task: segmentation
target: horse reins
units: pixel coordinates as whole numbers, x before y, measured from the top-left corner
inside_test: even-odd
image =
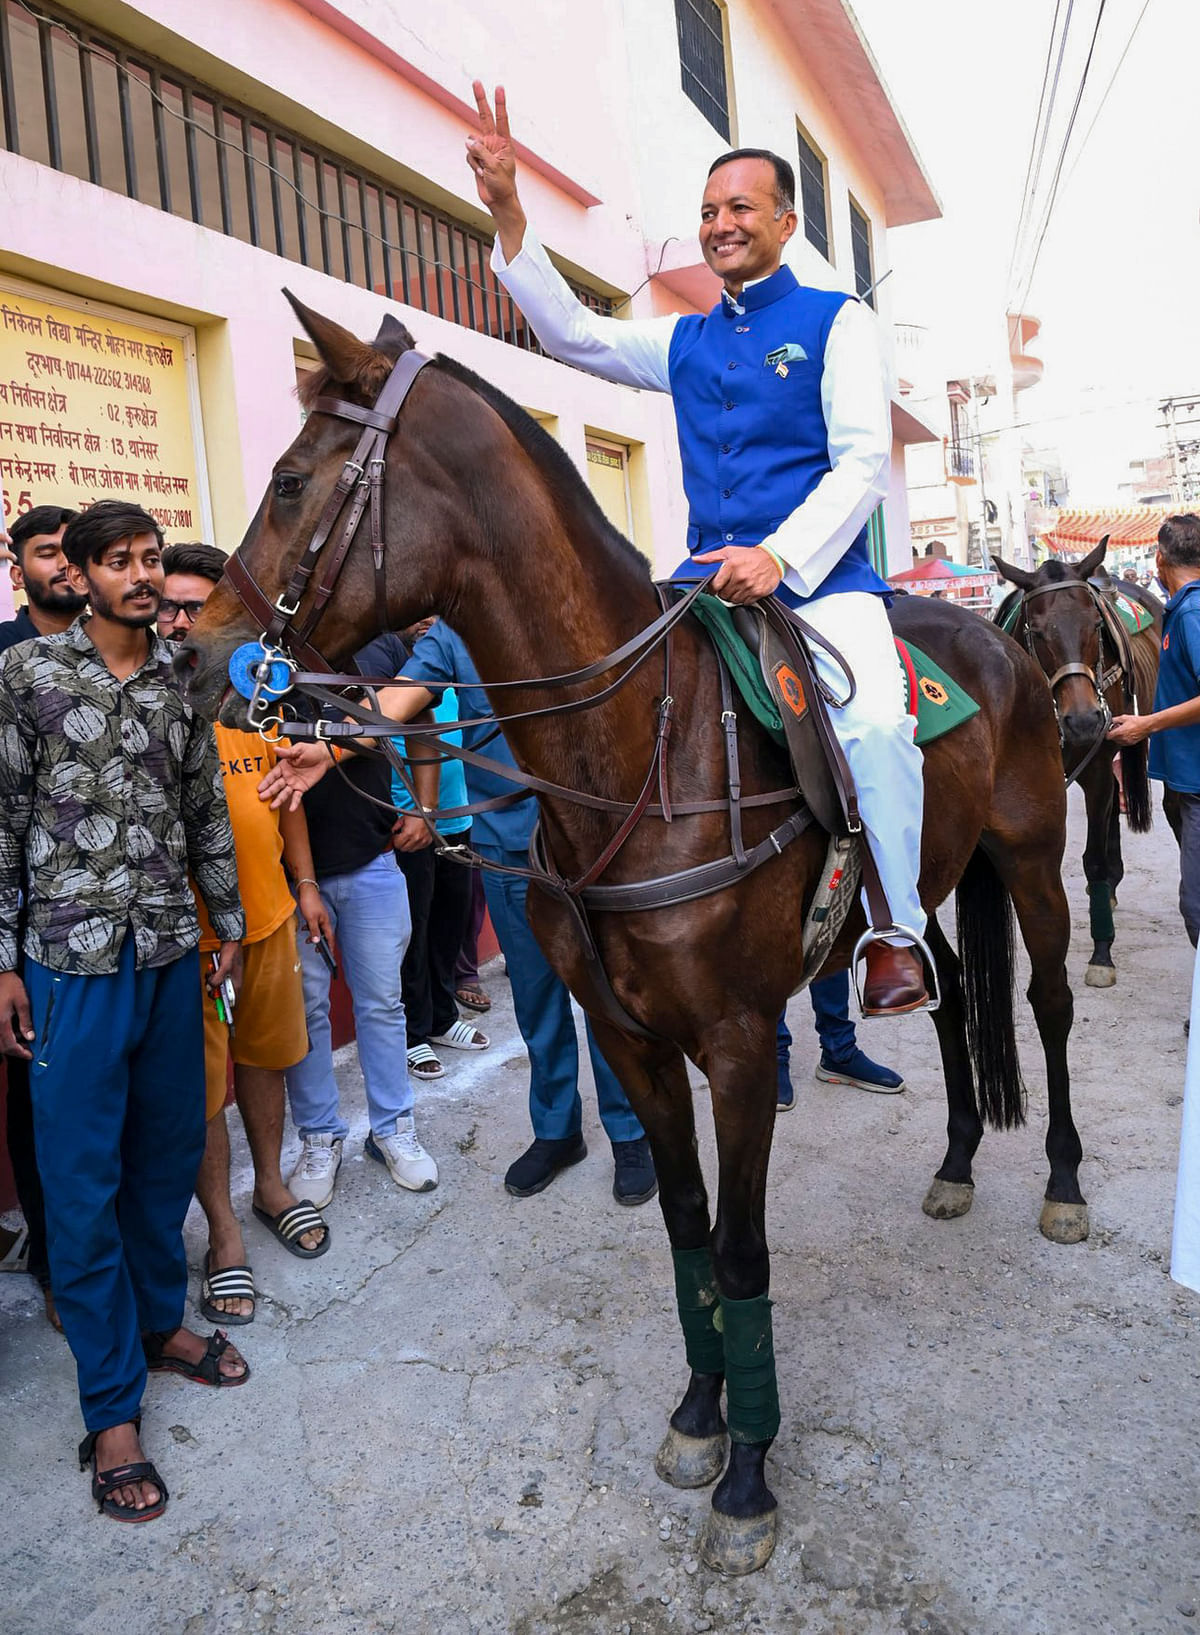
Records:
[[[1069,663],[1061,666],[1047,678],[1058,726],[1061,749],[1065,742],[1057,690],[1060,683],[1071,676],[1079,675],[1089,681],[1096,693],[1101,720],[1097,735],[1080,761],[1066,777],[1067,787],[1077,780],[1098,754],[1106,741],[1113,718],[1105,694],[1113,684],[1124,679],[1125,671],[1118,648],[1117,661],[1107,669],[1094,668],[1080,662]],[[1026,649],[1035,663],[1041,665],[1034,648],[1034,635],[1025,609],[1029,600],[1063,590],[1085,589],[1095,606],[1098,649],[1103,664],[1104,636],[1111,628],[1101,596],[1095,587],[1083,580],[1065,580],[1021,590],[1020,610],[1021,626]]]
[[[338,674],[312,642],[313,632],[331,598],[365,512],[369,509],[377,623],[388,629],[383,499],[386,448],[409,392],[430,358],[412,350],[401,353],[371,409],[326,394],[315,399],[312,410],[361,425],[364,429],[323,508],[311,538],[279,596],[272,602],[237,553],[228,560],[225,573],[237,598],[261,630],[264,659],[250,704],[251,725],[292,737],[333,743],[341,739],[377,738],[434,837],[434,845],[465,863],[523,875],[574,898],[590,893],[644,814],[672,818],[730,811],[735,855],[683,874],[703,873],[706,890],[716,890],[776,853],[805,826],[788,820],[748,854],[740,845],[740,808],[795,802],[802,797],[797,785],[753,795],[741,795],[739,779],[731,781],[728,799],[671,802],[666,765],[675,707],[670,685],[670,634],[707,586],[703,578],[672,604],[664,600],[661,615],[616,649],[590,664],[560,675],[487,683],[492,689],[557,690],[583,685],[623,666],[615,679],[587,697],[450,723],[397,723],[341,695],[339,688],[367,690],[404,683],[402,678]],[[663,650],[664,679],[650,764],[637,798],[630,803],[572,790],[460,746],[439,744],[439,756],[497,773],[522,791],[454,808],[452,816],[473,816],[507,807],[533,791],[620,816],[620,824],[595,861],[573,882],[540,868],[518,869],[483,859],[464,846],[448,844],[418,800],[408,768],[389,739],[436,739],[465,727],[492,726],[594,708],[613,696],[661,644]],[[263,703],[280,696],[280,689],[266,686],[264,674],[273,658],[285,661],[289,682],[347,719],[304,722],[262,716]],[[300,617],[301,604],[344,510],[347,515],[306,612]],[[454,683],[421,682],[428,692],[444,691]]]

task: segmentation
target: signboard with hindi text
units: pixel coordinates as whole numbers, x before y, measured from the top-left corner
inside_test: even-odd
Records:
[[[8,525],[35,505],[54,504],[81,510],[103,498],[134,502],[155,516],[169,539],[212,539],[211,517],[201,429],[193,331],[183,326],[13,280],[0,279],[0,483]]]

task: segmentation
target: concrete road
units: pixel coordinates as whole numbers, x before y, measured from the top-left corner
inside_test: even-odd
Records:
[[[1045,1081],[1028,1010],[1019,1019],[1031,1114],[1023,1132],[984,1138],[973,1213],[957,1223],[931,1223],[918,1205],[944,1147],[944,1101],[932,1027],[925,1018],[864,1028],[863,1044],[907,1074],[907,1092],[888,1099],[815,1083],[807,998],[793,1002],[799,1106],[778,1127],[769,1206],[783,1426],[768,1467],[783,1513],[777,1556],[756,1578],[723,1582],[696,1563],[696,1535],[708,1494],[677,1494],[653,1476],[652,1455],[686,1377],[658,1206],[620,1210],[610,1197],[611,1161],[589,1095],[584,1124],[592,1154],[540,1197],[518,1203],[502,1191],[502,1170],[527,1141],[526,1071],[502,977],[492,975],[491,1051],[452,1060],[446,1079],[419,1092],[419,1130],[441,1165],[441,1187],[423,1198],[400,1193],[361,1152],[366,1119],[352,1050],[339,1068],[354,1129],[333,1208],[333,1249],[314,1264],[291,1258],[251,1220],[246,1235],[262,1294],[255,1324],[235,1332],[255,1370],[246,1388],[220,1393],[157,1377],[146,1391],[144,1438],[173,1492],[165,1518],[135,1529],[99,1517],[72,1456],[80,1431],[70,1355],[23,1277],[0,1278],[5,1548],[0,1557],[0,1628],[8,1635],[333,1635],[511,1632],[515,1635],[649,1635],[734,1630],[851,1635],[1152,1635],[1200,1628],[1197,1468],[1200,1301],[1166,1276],[1192,959],[1175,910],[1176,855],[1165,825],[1130,843],[1118,922],[1119,987],[1100,993],[1082,986],[1088,943],[1075,811],[1070,859],[1077,1017],[1071,1060],[1093,1234],[1083,1247],[1053,1247],[1035,1231],[1044,1178]],[[249,1172],[239,1144],[236,1200],[248,1215]],[[713,1172],[710,1123],[697,1085],[705,1164]],[[198,1266],[203,1240],[193,1218],[188,1249]]]

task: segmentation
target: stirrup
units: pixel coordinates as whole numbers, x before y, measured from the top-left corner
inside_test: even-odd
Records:
[[[883,927],[869,926],[856,942],[851,959],[850,969],[860,1015],[865,1019],[863,986],[859,977],[859,968],[868,948],[874,943],[900,939],[923,955],[929,982],[929,999],[918,1011],[931,1013],[939,1009],[941,997],[935,961],[926,941],[913,929],[898,923]],[[919,1014],[915,1009],[911,1014]]]

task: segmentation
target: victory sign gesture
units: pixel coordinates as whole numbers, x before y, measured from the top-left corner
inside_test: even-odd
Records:
[[[479,197],[496,221],[502,250],[507,262],[519,253],[524,235],[526,219],[517,194],[515,148],[511,137],[505,93],[502,86],[496,86],[494,116],[482,81],[474,80],[473,88],[478,114],[478,129],[469,135],[466,143],[468,163],[474,173]]]

